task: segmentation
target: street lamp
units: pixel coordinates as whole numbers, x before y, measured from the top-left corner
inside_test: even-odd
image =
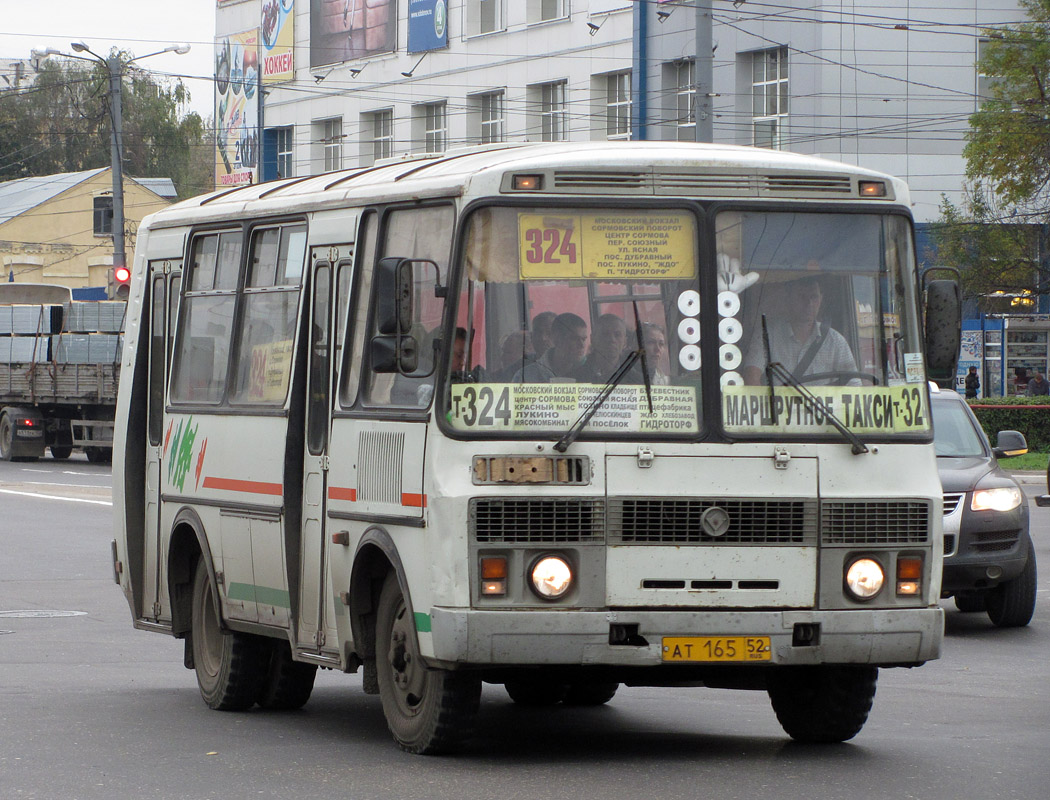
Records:
[[[182,56],[190,51],[189,44],[175,44],[154,52],[132,58],[122,64],[118,54],[114,52],[106,59],[81,42],[72,42],[70,46],[77,53],[87,53],[90,57],[68,54],[48,47],[44,55],[54,55],[102,64],[106,68],[109,79],[111,130],[111,162],[113,205],[112,214],[113,261],[112,274],[127,268],[124,231],[124,201],[122,163],[122,72],[124,66],[145,58],[171,52]]]

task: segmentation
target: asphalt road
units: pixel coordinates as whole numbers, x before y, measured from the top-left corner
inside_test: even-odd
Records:
[[[543,800],[547,798],[719,798],[954,800],[1046,800],[1050,772],[1050,510],[1032,507],[1033,533],[1042,570],[1036,617],[1028,628],[1005,631],[994,628],[983,614],[959,614],[949,600],[943,658],[916,670],[882,670],[874,710],[862,734],[846,745],[811,747],[790,743],[776,721],[765,694],[703,689],[624,688],[607,707],[537,711],[513,706],[500,687],[485,687],[478,737],[466,753],[455,757],[415,757],[402,754],[388,738],[378,698],[363,694],[358,676],[321,672],[311,702],[299,713],[208,711],[199,698],[193,673],[182,668],[182,642],[132,629],[129,609],[111,577],[109,468],[75,460],[0,465],[0,799],[130,798],[484,798]],[[1029,495],[1043,492],[1043,475],[1026,477]]]

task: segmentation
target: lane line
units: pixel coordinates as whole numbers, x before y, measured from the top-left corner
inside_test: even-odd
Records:
[[[28,492],[24,492],[5,489],[0,489],[0,493],[36,498],[85,503],[109,506],[113,505],[112,501],[96,500],[80,498],[65,497],[59,496]]]

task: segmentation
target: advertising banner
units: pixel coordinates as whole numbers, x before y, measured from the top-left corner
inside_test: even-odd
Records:
[[[447,26],[448,16],[446,0],[409,0],[408,13],[408,52],[412,53],[428,51],[448,47],[448,33]]]
[[[394,51],[396,44],[396,28],[397,6],[394,0],[310,0],[310,66],[314,67],[353,60],[377,53]]]
[[[294,0],[263,0],[260,27],[262,46],[261,54],[262,62],[262,83],[269,84],[294,80]]]
[[[252,30],[223,37],[216,42],[215,56],[216,122],[216,187],[221,188],[253,183],[258,181],[259,130],[258,126],[259,71],[258,64],[259,30]]]

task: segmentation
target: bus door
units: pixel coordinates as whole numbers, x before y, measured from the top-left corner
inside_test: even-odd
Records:
[[[160,506],[162,463],[165,446],[163,424],[164,419],[165,389],[171,366],[171,350],[169,343],[173,340],[181,277],[181,261],[167,259],[150,262],[148,270],[150,312],[149,317],[149,334],[147,416],[145,527],[142,616],[151,619],[170,618],[166,592],[159,592],[159,586],[164,585],[165,558],[160,557]]]
[[[305,651],[338,650],[337,638],[331,629],[334,606],[328,576],[328,554],[330,543],[325,533],[326,501],[329,465],[329,443],[333,350],[332,316],[334,269],[347,259],[336,260],[343,248],[349,252],[349,245],[342,248],[316,248],[312,254],[311,294],[309,300],[309,342],[305,423],[306,427],[303,478],[303,504],[300,558],[297,647]]]

